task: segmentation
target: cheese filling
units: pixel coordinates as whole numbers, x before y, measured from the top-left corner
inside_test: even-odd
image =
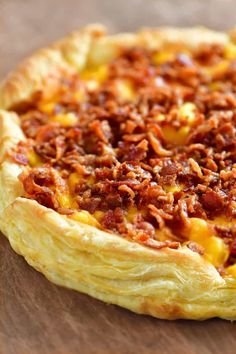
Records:
[[[22,114],[22,128],[28,139],[26,143],[20,143],[12,155],[15,162],[28,165],[20,178],[25,189],[25,195],[71,219],[121,235],[149,247],[160,249],[164,247],[177,248],[182,244],[199,253],[225,275],[236,276],[236,266],[235,262],[236,246],[234,224],[236,205],[236,168],[236,117],[234,112],[236,107],[235,87],[236,79],[236,45],[230,44],[225,47],[215,46],[203,46],[195,52],[153,51],[141,48],[126,49],[109,64],[88,68],[84,72],[62,81],[57,94],[49,100],[35,102],[35,107]]]

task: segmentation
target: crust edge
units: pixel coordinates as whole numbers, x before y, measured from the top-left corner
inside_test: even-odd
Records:
[[[106,233],[95,228],[68,219],[40,205],[34,201],[23,198],[18,198],[4,210],[0,217],[0,228],[7,236],[13,249],[24,257],[29,264],[42,273],[51,281],[59,285],[81,291],[103,301],[121,306],[141,314],[148,314],[158,318],[169,319],[185,318],[190,319],[206,319],[212,317],[218,317],[232,319],[236,319],[236,306],[234,301],[236,290],[236,281],[230,279],[226,281],[219,275],[215,268],[195,253],[187,249],[176,250],[166,249],[157,252],[126,240],[115,235]],[[41,226],[36,229],[36,224]]]
[[[236,319],[236,306],[234,302],[236,283],[233,279],[223,280],[212,265],[200,258],[200,263],[196,261],[196,255],[186,256],[186,252],[175,251],[174,261],[179,273],[176,280],[182,275],[182,282],[181,293],[174,292],[174,297],[169,298],[170,290],[166,285],[163,292],[152,294],[145,296],[136,292],[132,297],[100,291],[92,287],[91,281],[85,284],[76,278],[68,279],[61,268],[55,273],[60,260],[56,257],[56,263],[50,265],[43,257],[48,248],[48,244],[44,245],[41,261],[37,258],[37,254],[32,251],[31,244],[27,237],[31,234],[31,241],[41,243],[41,232],[45,237],[50,236],[50,227],[46,230],[40,228],[39,233],[35,235],[33,228],[29,233],[28,228],[31,222],[26,215],[31,215],[31,220],[36,221],[33,216],[42,213],[45,217],[45,225],[51,225],[48,219],[49,214],[60,224],[67,225],[68,229],[79,234],[81,229],[86,226],[76,223],[65,224],[65,218],[54,212],[42,207],[38,203],[22,198],[17,198],[20,194],[17,186],[11,185],[10,190],[14,195],[3,206],[4,210],[0,216],[0,228],[8,236],[13,248],[25,257],[28,263],[41,272],[54,283],[79,290],[106,302],[117,304],[139,313],[150,314],[156,317],[168,319],[184,318],[191,319],[204,319],[217,316],[223,318]],[[43,93],[49,95],[57,85],[62,72],[81,70],[86,63],[95,64],[102,60],[108,60],[121,45],[131,45],[138,42],[151,46],[179,45],[183,44],[196,45],[203,36],[210,41],[218,41],[226,43],[230,38],[234,39],[233,32],[230,37],[226,34],[200,29],[158,29],[154,30],[146,29],[141,31],[137,34],[125,34],[114,36],[104,36],[104,30],[99,26],[93,26],[81,30],[52,45],[49,49],[42,49],[27,60],[3,82],[0,91],[0,107],[8,109],[21,102],[31,98],[33,94],[43,88],[46,79],[50,72],[49,90]],[[188,260],[190,265],[196,265],[194,280],[200,276],[205,280],[194,287],[194,293],[186,291],[186,282],[183,277],[189,277],[189,270],[183,271],[182,266],[183,260]],[[140,254],[143,258],[146,254],[155,254],[155,266],[157,267],[160,261],[159,257],[167,253],[167,264],[172,259],[171,250],[155,252],[139,245],[140,249],[136,252],[134,262]],[[15,224],[11,227],[13,221],[17,220],[20,214],[22,222]],[[109,49],[102,58],[100,53],[104,48]],[[192,295],[192,302],[187,302],[184,297]],[[52,230],[54,237],[59,230],[55,226]],[[9,164],[9,169],[6,173],[11,174],[13,164]],[[116,235],[109,235],[114,237],[114,243],[119,242]],[[49,242],[53,254],[55,244]],[[122,256],[127,256],[127,251],[124,247]],[[3,157],[2,166],[8,163]],[[168,284],[169,278],[164,279],[164,284]],[[93,234],[96,238],[96,229],[93,228]],[[17,181],[17,176],[13,175],[13,181]],[[4,145],[1,140],[0,144],[4,151]],[[144,284],[143,277],[138,282]],[[11,136],[9,142],[14,143]],[[129,247],[133,247],[133,243],[129,243]],[[192,41],[193,33],[196,39]],[[2,130],[7,131],[3,126]],[[74,66],[79,62],[79,66]]]
[[[56,42],[46,48],[41,49],[37,51],[28,58],[27,58],[12,72],[0,83],[0,108],[5,109],[13,109],[20,104],[33,98],[38,92],[43,93],[43,97],[51,96],[58,86],[59,81],[63,74],[82,70],[86,64],[88,55],[92,41],[105,34],[105,28],[101,25],[90,25],[72,33],[63,39]]]
[[[43,93],[46,97],[52,95],[55,90],[62,75],[66,73],[74,72],[78,72],[84,68],[86,64],[93,65],[97,65],[108,61],[115,55],[121,46],[126,46],[141,45],[153,48],[161,48],[166,46],[177,47],[187,46],[193,48],[197,46],[201,43],[209,43],[213,42],[223,44],[235,38],[235,31],[231,31],[229,35],[226,33],[213,31],[204,27],[182,28],[163,27],[154,29],[146,28],[136,33],[123,33],[109,36],[105,35],[106,31],[105,27],[100,24],[93,24],[85,27],[78,31],[72,33],[61,40],[57,41],[47,48],[41,49],[25,60],[11,73],[7,77],[0,85],[0,108],[5,109],[13,109],[21,103],[31,99],[39,92]]]

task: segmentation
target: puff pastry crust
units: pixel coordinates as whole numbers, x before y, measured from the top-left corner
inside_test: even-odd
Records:
[[[57,88],[60,77],[66,72],[77,72],[91,64],[100,64],[108,61],[115,56],[120,47],[139,45],[150,48],[197,47],[201,42],[226,44],[236,36],[234,30],[229,34],[215,32],[204,28],[182,29],[169,28],[153,29],[145,29],[133,34],[106,35],[102,25],[92,25],[74,33],[49,47],[39,51],[26,60],[2,82],[0,90],[0,208],[0,229],[7,237],[13,249],[25,258],[28,263],[54,283],[83,292],[108,303],[115,304],[139,313],[170,320],[182,318],[200,320],[215,317],[233,320],[236,318],[236,280],[230,277],[223,278],[212,264],[195,252],[184,246],[177,250],[167,248],[159,250],[153,250],[115,235],[73,220],[41,205],[35,201],[21,197],[23,193],[22,185],[18,178],[24,167],[14,164],[7,155],[7,151],[21,140],[25,138],[19,124],[19,118],[13,110],[31,99],[42,89],[45,98]]]

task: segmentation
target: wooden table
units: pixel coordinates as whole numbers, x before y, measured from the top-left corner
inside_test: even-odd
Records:
[[[204,322],[182,321],[171,322],[158,320],[145,316],[139,316],[118,307],[104,304],[85,295],[54,286],[41,275],[28,266],[22,257],[16,255],[10,248],[5,237],[0,237],[0,354],[70,354],[74,353],[121,354],[138,353],[149,354],[211,354],[236,354],[236,328],[234,324],[216,319]],[[179,25],[209,24],[213,28],[228,28],[234,26],[235,14],[233,0],[208,0],[207,2],[198,0],[167,0],[121,0],[117,1],[107,0],[67,0],[63,1],[55,0],[0,0],[0,77],[2,77],[24,56],[71,30],[92,22],[103,22],[112,30],[135,30],[141,26],[170,24]]]

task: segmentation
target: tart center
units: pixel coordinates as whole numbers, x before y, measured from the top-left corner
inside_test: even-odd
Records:
[[[225,47],[217,45],[203,45],[195,51],[183,50],[167,50],[155,51],[137,47],[121,50],[119,55],[109,63],[95,67],[88,67],[83,72],[62,78],[56,94],[46,101],[39,96],[20,113],[22,127],[27,139],[21,143],[10,153],[15,162],[27,166],[19,177],[24,186],[25,196],[36,200],[41,204],[73,219],[105,230],[156,249],[165,247],[178,248],[182,244],[204,256],[223,274],[236,274],[235,256],[236,247],[234,219],[236,214],[236,95],[236,46],[230,44]]]

